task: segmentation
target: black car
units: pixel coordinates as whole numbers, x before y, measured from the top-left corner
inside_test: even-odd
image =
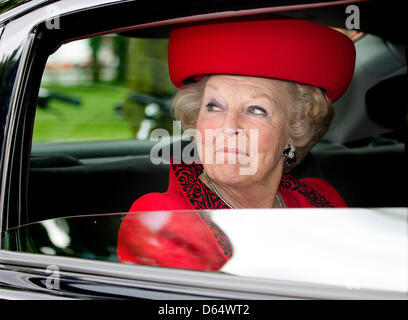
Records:
[[[233,1],[141,1],[95,0],[23,1],[12,0],[0,2],[0,142],[1,146],[0,229],[0,299],[80,299],[84,298],[195,299],[203,298],[252,299],[406,299],[408,291],[407,269],[408,265],[408,201],[405,183],[407,175],[407,110],[404,93],[407,87],[406,21],[402,4],[396,1]],[[231,239],[236,251],[234,258],[218,273],[119,263],[116,254],[117,233],[122,220],[134,200],[146,193],[166,191],[168,181],[169,165],[152,165],[149,155],[156,142],[125,137],[133,118],[115,119],[115,105],[123,98],[135,96],[134,92],[107,85],[100,81],[91,87],[79,82],[73,91],[48,84],[53,76],[68,82],[72,73],[89,78],[94,76],[83,71],[83,61],[61,66],[56,73],[51,70],[58,62],[57,55],[70,45],[80,45],[87,39],[96,39],[89,48],[81,49],[92,54],[101,41],[111,46],[129,38],[127,50],[137,51],[145,43],[164,78],[154,80],[161,86],[148,93],[166,101],[173,91],[166,78],[166,61],[155,46],[165,42],[174,26],[190,22],[239,16],[260,15],[270,13],[298,17],[334,27],[350,35],[346,22],[351,14],[356,14],[351,24],[360,35],[355,41],[357,62],[352,84],[344,96],[335,103],[336,116],[332,127],[325,137],[294,172],[295,177],[320,177],[334,185],[349,205],[349,209],[293,209],[290,214],[282,212],[239,210],[233,215],[215,211],[209,213]],[[143,56],[133,73],[133,83],[146,83],[150,81],[141,70],[152,61]],[[109,56],[109,50],[104,53],[105,68],[98,76],[112,79],[109,68],[119,62]],[[96,136],[77,136],[82,125],[100,128]],[[142,122],[145,112],[144,105],[127,109],[123,104],[124,112],[137,113]],[[118,125],[105,135],[100,133],[109,125]],[[84,118],[73,126],[69,122],[77,116]],[[121,130],[126,133],[112,137]]]

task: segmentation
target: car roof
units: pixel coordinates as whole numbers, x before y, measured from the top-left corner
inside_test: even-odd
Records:
[[[195,10],[190,16],[199,15],[203,13],[224,12],[231,16],[237,12],[243,13],[247,10],[251,10],[254,14],[261,13],[264,8],[273,8],[273,11],[282,13],[286,15],[301,18],[319,23],[336,27],[344,27],[347,16],[345,8],[354,4],[360,9],[361,15],[361,30],[367,33],[373,34],[394,42],[405,43],[406,41],[405,31],[407,28],[407,20],[404,16],[405,11],[403,6],[404,2],[393,0],[381,1],[383,0],[340,0],[324,1],[312,0],[292,1],[288,0],[274,1],[261,0],[256,2],[216,0],[208,0],[204,1],[200,1],[200,8],[205,8],[205,12],[198,12],[202,9]],[[11,0],[0,3],[0,25],[27,13],[39,7],[72,1],[72,0]],[[197,6],[186,0],[179,0],[174,4],[178,6],[188,6],[194,8]],[[164,37],[168,32],[165,27],[154,33],[150,31],[150,35],[161,33],[160,37]],[[82,0],[81,3],[84,7],[88,6],[95,5],[95,1],[86,0]],[[122,2],[122,0],[103,0],[98,4],[109,3]]]
[[[5,22],[20,15],[30,11],[44,4],[54,2],[51,0],[5,0],[0,5],[0,24]]]

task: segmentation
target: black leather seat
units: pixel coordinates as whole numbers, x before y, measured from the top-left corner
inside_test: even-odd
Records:
[[[56,166],[55,161],[46,160],[53,163],[53,167],[38,167],[30,168],[28,198],[28,218],[30,222],[59,217],[75,215],[127,212],[134,201],[143,194],[151,192],[162,192],[167,190],[169,170],[169,165],[153,165],[150,161],[149,155],[144,156],[136,156],[129,159],[103,164],[80,164],[73,166]]]
[[[403,143],[379,147],[366,147],[347,149],[348,148],[341,149],[321,150],[312,152],[311,156],[305,159],[295,170],[294,175],[298,177],[318,177],[324,179],[335,187],[345,200],[349,207],[403,207],[408,206],[407,190],[404,182],[407,176],[407,168],[408,158],[404,150]]]

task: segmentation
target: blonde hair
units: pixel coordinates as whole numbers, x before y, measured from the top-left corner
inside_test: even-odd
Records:
[[[320,141],[329,128],[334,116],[335,111],[330,100],[322,89],[311,85],[301,84],[290,81],[285,81],[288,85],[289,94],[292,98],[291,110],[290,111],[288,128],[289,128],[289,141],[296,149],[296,155],[297,161],[290,169],[300,163],[318,141]]]
[[[327,131],[334,116],[334,110],[331,101],[323,91],[319,88],[311,85],[307,85],[285,80],[280,80],[287,84],[288,91],[292,99],[291,107],[289,113],[289,121],[288,125],[289,133],[289,141],[296,149],[296,162],[284,171],[289,171],[300,162]],[[175,119],[181,121],[181,125],[183,129],[195,128],[202,101],[204,94],[204,90],[209,77],[210,76],[206,76],[198,82],[185,85],[181,90],[180,88],[174,98],[171,108],[172,113]]]

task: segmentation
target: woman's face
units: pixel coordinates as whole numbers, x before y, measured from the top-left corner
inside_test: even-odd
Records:
[[[214,75],[209,78],[206,84],[203,98],[196,125],[199,134],[196,140],[201,161],[209,176],[217,182],[232,186],[248,186],[254,183],[266,184],[275,176],[281,174],[283,165],[282,156],[282,151],[288,142],[288,111],[290,99],[286,84],[282,81],[257,77],[221,75]]]

